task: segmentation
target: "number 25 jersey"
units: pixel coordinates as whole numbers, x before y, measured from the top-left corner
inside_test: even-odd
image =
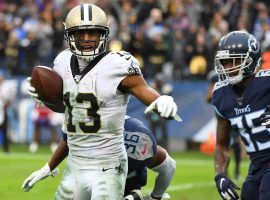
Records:
[[[83,157],[93,158],[98,156],[99,159],[111,157],[117,157],[124,149],[123,133],[124,129],[124,121],[129,95],[121,92],[117,89],[122,80],[129,75],[136,74],[141,74],[137,60],[127,52],[107,52],[94,60],[83,70],[80,72],[77,59],[69,50],[65,50],[58,55],[54,63],[54,68],[61,76],[63,80],[63,100],[66,107],[65,112],[65,119],[62,129],[68,136],[68,143],[71,154]]]

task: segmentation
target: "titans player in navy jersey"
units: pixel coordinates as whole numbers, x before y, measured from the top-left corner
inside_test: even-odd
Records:
[[[145,200],[149,200],[162,199],[164,193],[168,187],[173,177],[175,169],[175,162],[168,154],[164,148],[157,146],[156,141],[153,135],[149,129],[140,121],[134,118],[126,117],[125,124],[125,135],[124,137],[126,149],[128,156],[128,173],[127,177],[125,190],[126,200],[139,200],[143,199],[136,196],[141,196],[140,191],[141,187],[145,186],[147,180],[146,167],[158,173],[153,190],[147,197],[144,197]],[[133,198],[130,196],[133,195]]]
[[[233,183],[225,174],[225,172],[229,164],[230,152],[229,153],[230,135],[230,127],[239,133],[244,144],[251,161],[248,174],[242,186],[241,197],[242,200],[270,200],[270,130],[261,124],[261,114],[265,112],[266,108],[269,103],[270,95],[270,70],[257,70],[260,66],[261,54],[260,45],[253,35],[242,31],[234,31],[224,36],[220,41],[215,59],[215,69],[219,77],[219,82],[215,83],[213,98],[213,102],[216,112],[218,121],[217,126],[217,132],[215,154],[215,170],[216,174],[215,179],[218,190],[223,199],[239,199],[236,189],[241,189]]]
[[[125,129],[124,136],[125,144],[128,157],[128,173],[126,181],[125,194],[125,200],[154,200],[165,199],[164,196],[168,196],[165,192],[169,185],[173,177],[175,171],[176,163],[168,154],[166,150],[156,144],[156,140],[150,130],[139,120],[126,116],[124,128]],[[58,171],[56,168],[67,155],[68,153],[68,147],[66,141],[66,135],[63,133],[63,138],[60,143],[49,162],[44,167],[30,175],[25,181],[22,187],[23,187],[24,191],[29,191],[37,181],[41,180],[49,176],[53,176],[57,175]],[[147,180],[147,167],[157,173],[155,185],[152,191],[144,198],[140,190],[144,185],[145,187]],[[65,180],[62,180],[68,189],[69,187],[72,192],[73,185],[77,182],[71,178],[67,178],[70,176],[65,176]],[[108,171],[114,168],[104,168],[100,171]],[[76,197],[77,191],[73,191]]]

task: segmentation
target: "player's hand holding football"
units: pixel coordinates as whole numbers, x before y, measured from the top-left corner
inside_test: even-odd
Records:
[[[266,126],[266,128],[270,128],[270,105],[268,105],[265,111],[260,117],[261,125]]]
[[[27,192],[34,186],[37,181],[47,178],[48,176],[52,176],[52,177],[56,176],[59,172],[59,170],[57,168],[52,171],[51,171],[49,166],[48,163],[39,170],[34,172],[28,177],[27,177],[22,186],[22,189],[26,192]]]
[[[180,117],[176,114],[178,109],[176,104],[171,96],[165,95],[161,95],[163,96],[160,96],[147,107],[145,111],[145,114],[149,113],[151,111],[157,111],[161,117],[168,118],[173,118],[177,120],[178,121],[182,121]]]
[[[222,199],[227,200],[235,200],[239,199],[239,195],[237,194],[236,190],[240,190],[240,188],[234,183],[224,174],[221,173],[221,174],[216,175],[215,178],[216,185],[219,193],[222,198]]]
[[[31,79],[31,77],[27,77],[27,83],[28,81],[27,88],[27,92],[30,96],[32,98],[40,104],[42,103],[40,99],[39,100],[39,96],[36,92],[36,90],[31,84],[32,77]]]

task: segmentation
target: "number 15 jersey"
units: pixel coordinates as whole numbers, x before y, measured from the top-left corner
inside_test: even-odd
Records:
[[[91,158],[105,159],[109,157],[116,157],[124,151],[123,130],[124,132],[124,121],[129,95],[121,92],[117,89],[122,80],[129,75],[136,74],[141,75],[138,61],[127,52],[107,52],[98,57],[87,66],[84,70],[80,71],[77,58],[67,49],[58,55],[54,62],[54,69],[59,73],[63,80],[63,99],[65,106],[65,119],[62,128],[63,132],[68,135],[68,145],[71,154],[77,156]]]

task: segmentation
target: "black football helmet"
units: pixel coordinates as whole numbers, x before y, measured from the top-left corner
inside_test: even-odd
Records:
[[[236,84],[240,82],[243,78],[252,74],[256,72],[256,68],[260,65],[261,57],[261,51],[259,43],[253,35],[243,31],[233,31],[222,37],[219,43],[217,52],[215,58],[215,71],[219,76],[219,80],[231,84]],[[230,65],[226,67],[226,63],[230,63]]]

